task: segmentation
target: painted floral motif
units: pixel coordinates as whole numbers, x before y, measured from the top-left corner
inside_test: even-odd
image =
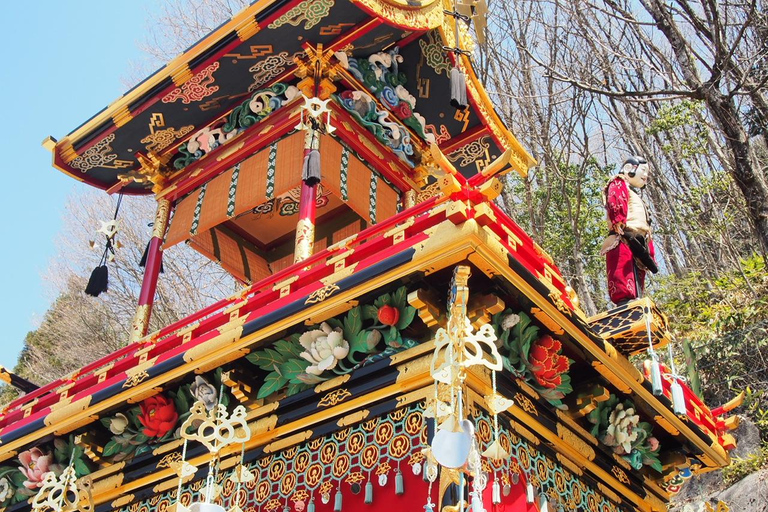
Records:
[[[35,447],[28,450],[21,452],[18,457],[21,464],[20,470],[27,479],[22,484],[29,489],[33,489],[41,487],[44,476],[49,471],[60,472],[61,468],[54,464],[54,458],[52,453],[43,452],[40,448]]]
[[[215,80],[213,74],[220,66],[219,62],[214,62],[195,74],[194,76],[182,84],[182,86],[175,89],[162,98],[162,103],[172,103],[181,98],[183,104],[189,104],[204,99],[219,90],[219,87],[212,85]]]
[[[246,359],[267,373],[257,395],[258,398],[265,398],[283,390],[290,396],[337,375],[344,375],[359,367],[401,350],[415,346],[416,342],[403,337],[402,333],[413,321],[416,310],[407,304],[407,292],[404,286],[392,293],[381,295],[371,304],[356,306],[341,318],[331,318],[316,328],[281,339],[272,346],[249,354]]]
[[[72,464],[77,478],[91,473],[91,465],[84,456],[83,449],[74,444],[74,435],[67,438],[56,438],[52,441],[21,452],[18,456],[18,465],[0,466],[0,508],[23,501],[36,494],[43,483],[46,474],[51,473],[59,476],[67,464]]]
[[[140,405],[141,413],[138,417],[139,422],[144,426],[142,432],[147,438],[158,437],[162,437],[172,430],[176,424],[179,417],[171,400],[161,394],[159,394],[142,401]]]
[[[498,339],[505,369],[531,386],[545,399],[562,410],[568,408],[562,402],[563,398],[573,390],[568,373],[571,362],[567,357],[562,355],[562,343],[548,334],[539,335],[539,327],[533,324],[529,316],[523,312],[515,313],[509,310],[494,315],[493,323]]]
[[[299,341],[304,349],[299,355],[311,364],[304,370],[309,374],[319,376],[326,370],[330,370],[336,367],[339,361],[345,358],[349,352],[349,344],[343,337],[342,329],[338,328],[332,329],[326,322],[322,322],[320,329],[309,330],[300,336]]]
[[[587,415],[587,419],[594,425],[591,432],[598,439],[628,462],[634,469],[639,470],[645,465],[649,466],[661,472],[662,466],[658,458],[660,449],[659,440],[652,435],[652,427],[650,423],[641,422],[633,402],[629,400],[620,403],[617,396],[612,394],[608,400],[597,403],[597,407]]]
[[[156,446],[180,437],[179,427],[189,415],[191,406],[195,401],[200,400],[208,407],[213,407],[220,402],[226,407],[229,403],[229,395],[225,393],[219,397],[218,391],[221,385],[221,368],[208,379],[202,376],[196,376],[193,382],[182,385],[178,389],[169,391],[146,398],[137,405],[131,408],[100,419],[103,426],[110,431],[111,438],[103,448],[102,457],[112,462],[124,461],[152,450]]]
[[[216,388],[201,376],[196,376],[194,381],[190,387],[190,391],[195,400],[203,403],[208,411],[212,410],[218,404],[218,394]]]

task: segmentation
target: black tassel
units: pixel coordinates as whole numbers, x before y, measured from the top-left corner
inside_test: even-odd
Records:
[[[146,246],[140,261],[139,264],[140,267],[144,268],[146,265],[148,254],[149,249],[151,244],[151,238],[150,240]],[[164,273],[164,266],[162,261],[161,261],[159,273]]]
[[[312,149],[304,158],[302,173],[302,179],[307,185],[311,186],[319,183],[321,179],[320,158],[320,152],[316,149]]]
[[[108,291],[108,269],[105,263],[94,269],[91,275],[85,290],[85,293],[96,298],[100,293]]]
[[[468,106],[466,84],[466,78],[463,72],[457,67],[453,67],[450,76],[451,98],[450,104],[454,107],[460,110],[465,110]]]
[[[144,268],[146,265],[148,254],[149,249],[151,244],[151,238],[150,240],[146,246],[140,261],[139,264],[140,267]]]

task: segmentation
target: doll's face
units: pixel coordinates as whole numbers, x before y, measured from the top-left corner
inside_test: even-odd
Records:
[[[643,189],[646,185],[648,180],[649,174],[649,165],[646,163],[642,163],[636,167],[633,177],[630,172],[627,173],[627,181],[631,186],[639,189]]]

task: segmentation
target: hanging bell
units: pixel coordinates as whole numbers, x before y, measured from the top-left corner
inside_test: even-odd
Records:
[[[396,471],[395,480],[395,493],[396,495],[400,495],[404,494],[404,482],[403,477],[401,472],[398,467]]]
[[[321,500],[323,504],[327,504],[329,503],[331,498],[329,493],[322,494],[321,499]]]
[[[500,504],[501,502],[501,492],[500,485],[498,481],[499,480],[494,480],[493,484],[492,485],[492,503],[495,504]]]
[[[673,378],[673,381],[671,385],[671,390],[673,410],[676,415],[681,416],[686,416],[687,412],[686,403],[682,387],[678,381],[677,378]]]
[[[661,373],[660,364],[654,355],[652,355],[651,366],[651,379],[652,391],[654,395],[659,396],[663,394],[663,390]]]
[[[334,505],[334,512],[341,512],[342,510],[342,494],[340,489],[339,488],[335,494]]]
[[[519,482],[519,473],[515,472],[513,472],[511,476],[511,481],[513,485],[517,485]]]
[[[528,482],[526,489],[526,499],[527,503],[531,504],[534,503],[534,488],[532,484]]]
[[[365,492],[364,503],[369,504],[373,503],[373,486],[372,481],[368,480],[365,486]]]

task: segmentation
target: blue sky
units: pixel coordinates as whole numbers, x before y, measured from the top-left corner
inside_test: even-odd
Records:
[[[54,253],[54,239],[61,224],[66,198],[86,187],[51,167],[51,154],[40,145],[49,134],[59,139],[125,92],[120,79],[128,74],[128,63],[143,58],[137,46],[149,15],[156,6],[151,0],[80,0],[58,1],[47,0],[42,2],[5,2],[0,22],[4,64],[0,76],[0,139],[3,145],[3,195],[0,201],[0,268],[4,269],[0,282],[0,324],[3,328],[0,340],[0,365],[13,368],[27,332],[35,328],[51,300],[41,276]]]

